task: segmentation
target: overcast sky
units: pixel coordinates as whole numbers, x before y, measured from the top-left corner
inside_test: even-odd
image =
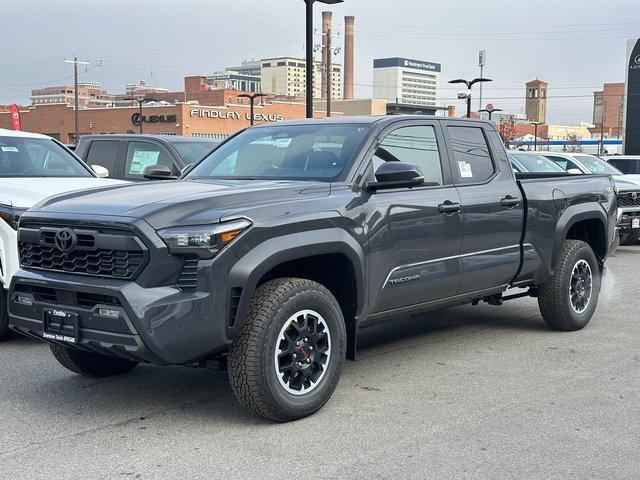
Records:
[[[343,15],[356,16],[356,96],[371,97],[372,60],[377,57],[400,56],[442,63],[442,104],[456,104],[461,114],[463,107],[446,81],[453,78],[478,76],[477,58],[479,49],[487,49],[488,61],[484,75],[495,80],[485,88],[485,101],[507,111],[522,112],[525,82],[538,77],[550,83],[549,122],[570,123],[592,120],[592,92],[606,82],[624,81],[626,40],[640,34],[640,0],[535,0],[445,0],[347,0],[341,5],[333,6],[335,30],[343,34]],[[157,86],[182,91],[183,75],[208,74],[247,59],[286,55],[304,55],[304,0],[83,0],[24,0],[17,2],[2,1],[2,27],[0,31],[0,103],[27,103],[32,87],[69,83],[72,66],[63,62],[77,52],[81,60],[93,62],[79,79],[100,82],[112,92],[123,92],[125,84],[143,79]],[[326,5],[316,4],[316,25],[320,29],[320,13]]]

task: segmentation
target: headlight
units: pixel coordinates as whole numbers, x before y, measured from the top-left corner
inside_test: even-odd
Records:
[[[9,225],[15,230],[19,229],[18,228],[18,223],[20,216],[28,209],[24,208],[15,208],[10,206],[4,205],[0,205],[0,217]]]
[[[216,255],[221,249],[232,241],[252,224],[246,218],[213,225],[176,227],[172,227],[158,231],[159,236],[163,239],[171,253],[180,254],[185,254],[192,253],[204,257],[210,258]]]

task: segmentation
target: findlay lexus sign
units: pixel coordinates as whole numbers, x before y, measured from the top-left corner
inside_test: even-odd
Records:
[[[250,113],[243,113],[232,111],[225,111],[209,109],[194,109],[190,110],[190,117],[228,120],[240,120],[245,119],[250,122],[251,118]],[[284,116],[280,114],[274,114],[254,113],[254,121],[259,122],[275,122],[284,121]]]

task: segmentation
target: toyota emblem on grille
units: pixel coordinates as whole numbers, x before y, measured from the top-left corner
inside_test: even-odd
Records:
[[[637,192],[633,192],[631,195],[631,197],[634,201],[637,200],[638,197],[638,193]]]
[[[68,252],[72,251],[75,247],[77,243],[77,236],[72,230],[68,229],[62,229],[55,233],[54,243],[58,250],[62,252]]]

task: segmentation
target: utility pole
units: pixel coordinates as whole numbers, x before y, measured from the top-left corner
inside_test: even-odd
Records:
[[[484,68],[486,64],[486,50],[480,50],[479,53],[480,78],[483,78]],[[479,87],[479,106],[478,110],[480,111],[482,109],[483,99],[483,87],[482,82]]]
[[[79,138],[79,104],[78,81],[78,64],[89,65],[89,62],[84,62],[78,61],[77,55],[74,55],[73,60],[65,60],[66,63],[72,63],[74,71],[74,115],[74,138],[74,143],[78,144]]]

